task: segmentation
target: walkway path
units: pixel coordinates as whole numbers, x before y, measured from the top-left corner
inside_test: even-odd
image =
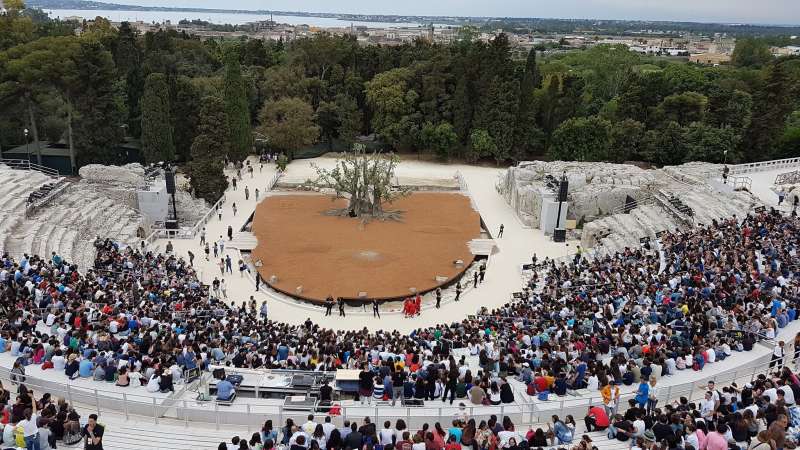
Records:
[[[512,209],[496,191],[495,184],[503,169],[497,168],[438,164],[412,160],[402,162],[397,169],[400,180],[452,180],[459,170],[492,237],[497,235],[500,224],[504,224],[504,237],[495,240],[498,249],[490,258],[484,283],[462,295],[460,302],[444,302],[439,310],[432,308],[435,299],[426,296],[422,315],[411,319],[403,318],[401,312],[384,311],[381,319],[373,319],[371,313],[348,307],[346,317],[329,320],[324,317],[324,309],[283,297],[263,286],[258,293],[251,278],[241,277],[237,269],[239,251],[228,246],[227,227],[232,226],[234,233],[246,223],[256,206],[255,189],[260,189],[259,200],[264,199],[266,186],[276,173],[275,165],[265,164],[261,170],[255,159],[250,159],[255,166],[254,177],[245,174],[235,190],[228,188],[222,211],[222,221],[215,215],[206,226],[206,237],[210,244],[221,238],[226,242],[225,255],[230,255],[233,260],[233,274],[220,275],[219,258],[206,261],[204,251],[199,242],[199,236],[191,240],[172,240],[174,251],[185,258],[189,250],[195,254],[194,263],[204,283],[211,283],[215,276],[225,280],[228,300],[240,304],[253,296],[259,305],[267,300],[270,319],[290,323],[299,323],[308,318],[336,329],[359,329],[365,327],[371,330],[394,329],[404,332],[445,322],[462,320],[468,315],[476,313],[482,306],[495,307],[506,303],[513,292],[520,290],[522,283],[520,268],[523,263],[529,262],[532,255],[556,257],[574,253],[576,244],[555,244],[539,230],[523,227]],[[297,182],[309,178],[314,174],[308,159],[292,162],[284,176]],[[312,161],[322,166],[332,165],[333,160],[329,158],[318,158]],[[155,242],[163,250],[166,245],[166,239]],[[249,199],[245,199],[244,186],[250,189]],[[232,206],[235,202],[238,214],[233,217]]]

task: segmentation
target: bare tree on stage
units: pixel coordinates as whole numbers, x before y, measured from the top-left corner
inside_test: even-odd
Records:
[[[348,200],[348,204],[346,208],[328,210],[326,214],[331,215],[357,217],[365,223],[374,218],[380,220],[400,220],[402,211],[394,210],[383,210],[384,204],[390,203],[395,199],[406,195],[410,192],[407,187],[393,186],[395,178],[394,174],[399,158],[393,154],[383,155],[376,152],[367,153],[363,144],[353,144],[353,151],[347,153],[336,161],[336,166],[332,169],[324,169],[312,163],[317,173],[317,179],[308,182],[316,187],[332,189],[335,193],[333,199],[344,198]]]

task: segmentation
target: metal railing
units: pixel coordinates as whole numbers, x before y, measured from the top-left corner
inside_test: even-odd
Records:
[[[123,415],[125,420],[146,418],[156,424],[161,420],[182,421],[188,427],[190,422],[212,424],[218,429],[225,425],[237,425],[257,429],[268,418],[281,425],[287,417],[303,421],[309,413],[323,418],[328,411],[319,411],[315,408],[286,410],[281,404],[247,404],[242,397],[232,404],[213,400],[203,401],[175,397],[196,392],[190,385],[176,385],[177,393],[164,397],[83,387],[68,383],[38,379],[26,374],[24,384],[30,388],[64,398],[72,405],[78,405],[86,413],[96,413],[101,416],[104,411]],[[423,406],[405,406],[393,407],[385,402],[364,405],[338,403],[340,414],[334,417],[335,421],[360,420],[369,415],[375,424],[385,420],[404,419],[410,428],[417,429],[424,423],[449,421],[457,415],[466,414],[478,420],[487,420],[490,415],[507,416],[523,427],[548,421],[551,414],[584,414],[587,407],[603,403],[598,392],[588,395],[568,395],[544,401],[517,391],[515,403],[496,405],[471,405],[465,398],[459,401],[469,406],[449,406],[439,402],[428,402]],[[674,385],[662,386],[670,378],[662,376],[658,399],[662,404],[687,397],[690,401],[704,393],[703,385],[711,380],[722,386],[735,382],[740,386],[753,380],[759,375],[783,367],[783,362],[771,367],[771,353],[757,358],[754,365],[703,377],[699,371],[692,381]],[[620,411],[624,411],[628,399],[634,398],[637,392],[633,390],[620,395]],[[13,374],[6,368],[0,368],[0,379],[10,381]]]
[[[66,191],[70,184],[65,178],[61,178],[56,183],[56,184],[44,197],[37,199],[33,202],[26,205],[25,214],[26,218],[29,218],[33,215],[41,208],[53,202],[55,199]]]
[[[56,177],[61,176],[57,170],[37,164],[33,163],[29,160],[21,159],[0,159],[0,164],[4,164],[9,167],[14,169],[25,170],[33,170],[38,171],[52,177]]]
[[[147,237],[143,239],[148,246],[153,244],[156,240],[161,238],[178,239],[193,239],[201,229],[209,222],[212,217],[226,200],[225,194],[223,194],[221,198],[205,213],[203,217],[196,222],[191,228],[173,229],[168,229],[160,228],[151,230],[151,232]]]
[[[784,168],[800,166],[800,157],[796,157],[792,158],[789,158],[777,160],[765,161],[750,163],[729,166],[731,175],[737,175],[755,172],[767,171]]]

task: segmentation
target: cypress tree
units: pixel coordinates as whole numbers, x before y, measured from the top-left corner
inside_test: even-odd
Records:
[[[537,142],[540,142],[542,133],[538,126],[536,118],[536,103],[535,90],[541,86],[541,78],[536,61],[536,49],[534,48],[529,52],[524,73],[520,83],[517,117],[515,126],[514,141],[515,150],[513,157],[519,160],[527,158],[535,153]]]
[[[237,47],[230,46],[225,53],[224,96],[225,108],[230,136],[230,158],[237,161],[246,158],[250,152],[252,144],[252,130],[245,84],[241,71]]]
[[[142,132],[141,139],[143,156],[147,162],[170,161],[175,160],[175,149],[172,135],[171,114],[169,98],[169,90],[165,74],[159,73],[152,73],[146,79],[144,93],[141,101],[142,111]]]

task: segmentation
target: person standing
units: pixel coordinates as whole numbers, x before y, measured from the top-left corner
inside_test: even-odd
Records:
[[[778,206],[780,206],[784,200],[785,198],[786,193],[785,190],[782,189],[777,193],[778,197]]]
[[[259,291],[261,279],[260,272],[256,271],[255,281],[255,285],[256,291]]]
[[[237,210],[236,204],[235,201],[232,205],[232,210],[234,218],[236,216]]]
[[[339,315],[341,317],[346,317],[344,307],[345,306],[344,301],[342,297],[339,297],[338,299]]]
[[[499,228],[498,238],[502,238],[504,230],[504,224],[501,223],[500,227]]]
[[[246,202],[248,199],[249,201],[249,188],[250,187],[246,186],[244,191],[245,195]]]
[[[206,231],[205,227],[204,227],[201,232],[200,237],[200,245],[203,246],[206,242]]]
[[[235,178],[233,178],[232,181],[233,190],[236,191],[237,189],[237,179]]]
[[[205,245],[204,250],[206,256],[206,260],[209,261],[210,259],[210,250],[209,245],[206,241]],[[216,258],[216,255],[215,256]]]
[[[325,302],[325,306],[326,310],[325,316],[329,316],[332,314],[331,311],[334,304],[334,299],[332,295],[330,295],[326,298]]]
[[[260,314],[263,320],[266,321],[267,319],[268,313],[268,309],[267,302],[263,301],[261,306],[260,309]]]
[[[216,259],[219,255],[219,251],[218,244],[215,242],[214,241],[213,250],[214,258]]]
[[[187,250],[190,266],[193,266],[193,262],[195,255],[189,250],[188,252]]]
[[[440,307],[440,305],[442,297],[442,293],[441,288],[437,288],[436,293],[436,304],[435,306],[438,310]]]
[[[255,191],[255,199],[257,203],[259,199],[260,192],[258,188],[256,188]]]
[[[378,299],[373,299],[372,302],[373,317],[381,318],[380,317],[379,308],[379,304],[377,300]]]
[[[781,366],[783,361],[784,355],[784,341],[779,341],[773,349],[772,359],[771,360],[769,366],[770,369],[776,365]]]
[[[219,266],[221,274],[221,276],[223,276],[224,278],[225,270],[225,262],[224,258],[220,258]]]
[[[401,406],[404,404],[404,385],[406,378],[405,369],[401,368],[394,367],[391,375],[392,379],[392,406],[395,406],[396,401],[400,398]]]
[[[232,274],[232,260],[230,256],[231,255],[226,255],[225,262],[226,271]]]
[[[480,274],[480,283],[482,283],[484,281],[486,268],[486,264],[484,263],[482,263],[479,270]]]
[[[35,399],[33,399],[31,408],[25,408],[23,413],[24,419],[18,422],[17,426],[23,428],[23,432],[24,440],[27,450],[39,450],[40,448],[39,436],[37,406]]]
[[[476,270],[473,275],[473,288],[477,288],[479,277],[479,271]]]
[[[222,221],[222,211],[221,204],[218,204],[217,206],[218,220]]]
[[[457,282],[455,289],[456,294],[455,297],[455,301],[457,302],[459,301],[462,289],[460,282],[460,278]]]

